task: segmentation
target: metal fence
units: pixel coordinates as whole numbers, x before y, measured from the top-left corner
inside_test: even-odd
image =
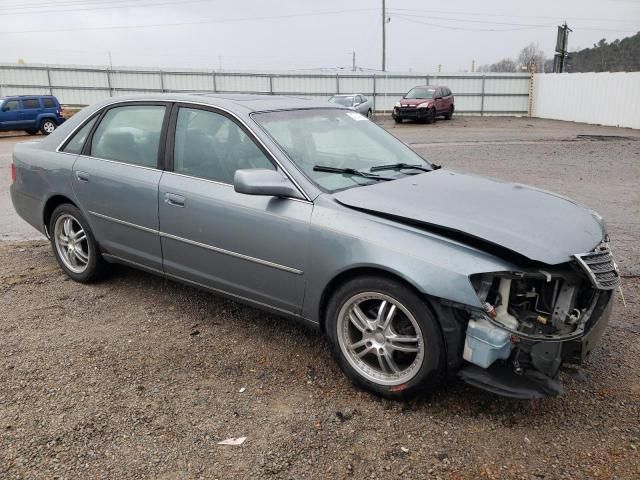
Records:
[[[640,129],[640,72],[603,72],[601,73],[579,73],[545,74],[536,75],[534,83],[533,112],[536,117]]]
[[[83,106],[111,96],[140,93],[167,92],[195,92],[246,93],[293,95],[325,100],[335,93],[360,93],[372,98],[375,111],[388,111],[401,96],[415,85],[434,84],[448,85],[456,97],[456,112],[465,114],[486,115],[520,115],[527,114],[529,103],[529,88],[530,78],[528,74],[467,73],[455,74],[432,73],[416,74],[377,73],[277,72],[245,72],[132,68],[114,68],[79,66],[0,64],[0,96],[39,94],[54,94],[63,105]]]

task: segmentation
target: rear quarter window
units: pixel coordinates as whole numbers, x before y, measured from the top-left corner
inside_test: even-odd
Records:
[[[62,149],[63,152],[77,154],[81,154],[86,139],[98,117],[94,117],[75,133],[67,143]]]
[[[25,109],[36,109],[40,108],[40,103],[38,99],[25,99],[23,100],[22,101],[24,110]]]
[[[43,98],[42,100],[44,108],[55,108],[56,106],[56,102],[51,98]]]

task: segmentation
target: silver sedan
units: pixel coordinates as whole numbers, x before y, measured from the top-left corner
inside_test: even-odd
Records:
[[[511,397],[532,398],[563,392],[557,376],[562,363],[580,363],[597,344],[608,321],[613,291],[620,281],[601,216],[557,194],[440,168],[358,113],[339,105],[278,96],[166,94],[110,99],[83,110],[41,141],[18,143],[13,154],[11,196],[17,213],[51,240],[53,253],[62,270],[76,282],[96,282],[108,262],[122,263],[305,322],[325,335],[344,373],[358,385],[387,398],[407,398],[438,387],[454,373],[474,386]]]
[[[335,95],[329,98],[329,102],[344,106],[361,114],[371,119],[373,112],[373,104],[371,100],[362,94],[351,94],[349,95]]]

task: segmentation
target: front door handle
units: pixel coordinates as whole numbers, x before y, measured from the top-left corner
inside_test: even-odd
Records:
[[[76,177],[79,181],[84,182],[89,182],[89,174],[85,172],[81,171],[76,171]]]
[[[185,205],[185,197],[181,195],[170,193],[165,193],[165,202],[169,205],[180,207],[184,207]]]

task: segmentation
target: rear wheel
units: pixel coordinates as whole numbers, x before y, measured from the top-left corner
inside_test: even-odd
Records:
[[[49,230],[53,251],[57,261],[66,274],[75,281],[86,283],[96,280],[103,272],[105,265],[99,252],[98,247],[88,224],[79,209],[69,204],[64,204],[57,207],[52,214],[49,226]]]
[[[425,303],[414,291],[397,281],[381,277],[364,276],[347,282],[337,289],[327,307],[326,331],[336,358],[345,375],[358,385],[378,395],[392,399],[410,398],[421,392],[437,387],[442,379],[443,361],[443,343],[436,320]]]
[[[454,106],[452,105],[449,110],[444,116],[445,120],[451,120],[452,117],[454,112]]]
[[[51,134],[55,130],[57,126],[55,122],[50,119],[46,119],[41,122],[40,130],[43,134],[47,135]]]

